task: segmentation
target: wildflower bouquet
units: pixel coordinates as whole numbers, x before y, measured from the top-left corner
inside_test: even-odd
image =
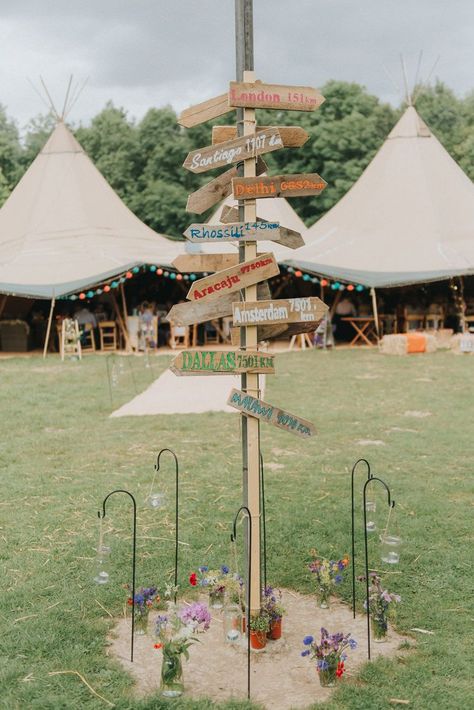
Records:
[[[211,617],[206,604],[195,602],[188,606],[181,609],[171,603],[166,614],[158,616],[155,627],[156,635],[158,639],[154,646],[157,649],[162,649],[163,656],[161,674],[161,682],[160,686],[162,695],[166,697],[176,697],[182,694],[183,690],[182,671],[182,655],[187,661],[189,657],[188,647],[199,639],[195,637],[197,633],[206,631],[210,628]]]
[[[328,608],[332,588],[343,581],[343,571],[349,566],[349,559],[347,555],[343,558],[338,560],[330,560],[321,557],[317,557],[307,566],[315,577],[319,600],[319,604],[321,608]]]
[[[135,633],[138,635],[144,635],[147,631],[149,611],[156,604],[157,606],[160,602],[160,598],[157,587],[152,586],[147,588],[143,587],[136,591],[134,597],[129,596],[127,600],[127,605],[135,607],[134,611],[135,619]],[[125,588],[130,592],[130,585],[125,585]]]
[[[224,601],[225,592],[230,568],[223,564],[219,570],[209,570],[208,566],[200,566],[197,573],[193,572],[189,577],[189,581],[192,586],[198,586],[205,587],[209,592],[209,601],[210,607],[215,609],[222,608]]]
[[[313,636],[307,636],[303,639],[303,643],[306,647],[301,653],[302,656],[310,656],[311,660],[317,659],[316,668],[318,672],[321,685],[327,687],[335,686],[336,679],[341,677],[345,671],[345,663],[347,656],[346,649],[356,649],[357,643],[354,639],[350,638],[351,634],[344,635],[342,632],[331,634],[323,627],[321,629],[321,635],[319,643],[314,640]]]
[[[398,603],[402,600],[399,595],[391,593],[387,590],[383,588],[381,578],[376,572],[370,572],[369,575],[370,586],[369,591],[369,611],[372,624],[372,633],[375,641],[385,641],[388,629],[388,622],[389,616],[393,613],[391,604],[394,602]],[[358,581],[366,582],[366,576],[359,576]],[[366,600],[363,605],[366,609]]]
[[[282,598],[281,590],[268,586],[263,589],[261,604],[261,609],[269,617],[270,628],[268,633],[268,637],[274,640],[281,638],[281,632],[282,618],[285,612],[285,610],[281,602]]]

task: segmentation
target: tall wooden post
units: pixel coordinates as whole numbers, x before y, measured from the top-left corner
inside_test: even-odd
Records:
[[[252,578],[249,582],[249,604],[252,615],[260,610],[261,587],[260,574],[260,479],[259,473],[260,453],[259,419],[242,415],[241,421],[242,433],[243,479],[243,505],[250,509],[252,524],[252,548],[250,552],[251,560]],[[236,75],[237,81],[251,82],[255,81],[253,62],[253,0],[236,0]],[[255,134],[255,108],[245,108],[237,110],[237,135]],[[256,398],[260,397],[259,374],[244,373],[241,377],[241,389]],[[241,327],[241,348],[253,350],[257,349],[257,325]],[[239,220],[246,222],[256,222],[256,200],[247,200],[239,203]],[[257,256],[257,242],[247,241],[239,247],[239,262],[247,261]],[[256,177],[256,163],[254,157],[244,161],[243,166],[239,166],[239,174],[248,177]],[[246,301],[257,301],[257,286],[253,285],[244,289],[240,299]]]

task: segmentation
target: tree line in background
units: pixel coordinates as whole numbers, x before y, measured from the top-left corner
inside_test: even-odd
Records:
[[[187,130],[178,126],[173,108],[151,108],[140,122],[129,119],[126,111],[109,102],[88,126],[71,127],[76,137],[96,166],[127,205],[138,217],[156,231],[179,238],[194,216],[185,212],[186,196],[223,170],[194,175],[181,167],[187,152],[211,144],[210,123]],[[302,148],[276,151],[265,156],[271,174],[318,172],[328,183],[328,188],[318,197],[291,200],[291,204],[308,226],[314,222],[342,197],[365,169],[402,113],[404,105],[397,109],[382,103],[361,85],[331,80],[320,89],[327,100],[318,111],[307,113],[258,110],[257,120],[260,125],[301,125],[311,136]],[[419,87],[415,108],[445,147],[470,178],[474,180],[474,92],[461,99],[440,81],[433,87]],[[0,206],[4,201],[45,143],[55,124],[53,116],[41,116],[31,121],[22,140],[15,124],[7,115],[6,110],[0,106]],[[213,123],[225,124],[236,120],[228,113]],[[206,221],[207,214],[195,218],[199,221]]]

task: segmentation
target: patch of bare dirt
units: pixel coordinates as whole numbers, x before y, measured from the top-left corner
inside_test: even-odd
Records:
[[[367,659],[366,616],[357,615],[354,620],[349,606],[333,599],[330,609],[320,609],[314,596],[299,594],[283,590],[283,601],[286,611],[283,623],[283,637],[277,641],[269,641],[264,651],[251,652],[251,699],[269,710],[285,710],[308,707],[312,704],[327,701],[333,689],[321,688],[315,667],[315,662],[301,656],[303,638],[310,633],[317,639],[322,625],[331,633],[342,631],[351,633],[359,646],[353,651],[349,651],[346,663],[347,672],[340,682],[345,683],[347,677],[354,676]],[[247,693],[247,667],[246,640],[240,645],[227,644],[224,639],[222,613],[216,612],[208,633],[199,636],[201,643],[194,643],[190,649],[190,660],[183,663],[185,695],[197,699],[207,698],[217,702],[233,699],[245,700]],[[110,652],[135,679],[137,695],[142,696],[155,692],[159,689],[162,654],[160,650],[154,649],[152,636],[137,636],[135,640],[135,661],[130,663],[130,619],[120,619],[110,637]],[[401,653],[398,646],[406,639],[390,629],[386,643],[371,643],[372,658],[391,657]],[[149,628],[153,627],[153,614]]]

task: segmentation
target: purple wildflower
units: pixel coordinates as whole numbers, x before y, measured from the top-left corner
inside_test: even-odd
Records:
[[[309,635],[303,639],[303,644],[307,646],[311,645],[314,640],[313,636]]]

